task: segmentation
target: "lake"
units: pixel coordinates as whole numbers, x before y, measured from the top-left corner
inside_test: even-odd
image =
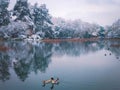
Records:
[[[97,40],[99,41],[85,42],[55,42],[57,43],[49,42],[39,42],[31,41],[33,42],[23,41],[0,41],[0,90],[52,90],[104,90],[120,90],[120,41],[108,40]],[[50,79],[51,77],[58,78],[59,78],[59,84],[53,86],[55,87],[51,88],[52,84],[48,84],[47,83],[45,87],[42,86],[43,82],[41,81]]]

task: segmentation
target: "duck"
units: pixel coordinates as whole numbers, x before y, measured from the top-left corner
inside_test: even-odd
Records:
[[[59,79],[58,77],[56,80],[52,77],[50,78],[52,79],[45,80],[43,81],[43,85],[51,83],[54,84],[58,84],[59,82],[58,83]]]

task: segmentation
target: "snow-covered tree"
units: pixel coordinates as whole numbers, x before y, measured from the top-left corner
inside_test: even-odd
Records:
[[[18,38],[22,36],[27,37],[32,36],[30,35],[36,34],[40,36],[42,38],[52,38],[53,36],[52,26],[51,17],[45,4],[43,4],[40,6],[39,7],[36,3],[34,6],[30,6],[30,4],[28,4],[28,0],[17,0],[15,5],[13,9],[12,11],[11,9],[11,18],[13,19],[9,20],[10,16],[8,15],[10,15],[8,11],[7,12],[8,3],[9,5],[9,0],[1,0],[0,3],[0,26],[7,25],[6,27],[1,27],[0,30],[0,37],[7,38]]]
[[[107,33],[106,37],[111,38],[120,38],[120,19],[119,19],[115,22],[111,25],[112,26],[107,27]]]
[[[43,4],[40,6],[38,6],[37,2],[32,8],[32,12],[31,10],[33,20],[36,27],[35,29],[37,34],[38,34],[42,37],[44,38],[47,37],[52,37],[52,29],[51,31],[52,27],[51,29],[52,22],[51,21],[51,17],[48,11],[48,9],[47,9],[45,4]]]
[[[92,24],[85,22],[82,21],[78,19],[76,20],[70,21],[72,20],[66,20],[59,18],[55,18],[54,20],[53,18],[54,26],[55,24],[54,31],[55,31],[57,35],[54,35],[59,37],[57,38],[85,38],[94,37],[98,37],[99,33],[99,32],[101,28],[100,26],[96,24]]]
[[[8,25],[10,21],[10,14],[8,10],[7,9],[9,4],[9,0],[0,0],[0,26]]]
[[[23,23],[24,25],[22,26],[27,26],[27,28],[22,29],[24,28],[15,28],[13,32],[17,32],[16,31],[18,32],[16,34],[18,35],[14,35],[18,37],[22,35],[23,36],[24,35],[29,36],[33,34],[34,32],[34,23],[32,19],[32,17],[30,13],[30,8],[29,7],[28,0],[17,0],[15,5],[12,11],[14,12],[12,12],[13,14],[13,20],[17,23]],[[20,24],[18,27],[21,26]]]
[[[105,30],[101,25],[99,32],[98,33],[100,38],[104,38],[105,36]]]
[[[28,3],[27,1],[29,0],[17,0],[17,1],[14,7],[13,12],[13,16],[16,16],[16,19],[14,20],[22,20],[22,21],[26,20],[25,17],[26,16],[31,17]]]

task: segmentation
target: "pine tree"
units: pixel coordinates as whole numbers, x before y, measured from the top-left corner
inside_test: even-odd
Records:
[[[13,16],[17,16],[16,20],[20,20],[24,21],[25,17],[26,16],[31,17],[30,12],[28,5],[28,1],[27,3],[28,0],[17,0],[17,1],[14,7],[13,12]]]
[[[10,14],[8,10],[7,9],[9,4],[9,0],[0,0],[0,26],[6,25],[10,23]]]
[[[99,31],[98,34],[100,38],[104,38],[105,36],[105,31],[103,27],[101,26]]]
[[[52,36],[51,33],[52,35],[52,30],[50,25],[52,24],[51,19],[51,17],[48,12],[48,9],[47,9],[45,4],[43,4],[40,6],[38,6],[37,2],[32,8],[32,14],[34,23],[36,26],[36,32],[40,32],[42,34],[39,36],[44,37],[52,37]]]

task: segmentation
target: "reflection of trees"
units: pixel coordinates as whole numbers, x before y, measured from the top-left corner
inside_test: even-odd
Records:
[[[15,71],[15,72],[19,78],[23,81],[25,81],[25,80],[32,71],[36,73],[39,71],[44,72],[45,72],[47,67],[51,60],[50,60],[52,53],[51,54],[52,44],[49,44],[41,43],[38,45],[33,45],[29,43],[23,42],[6,42],[8,43],[7,45],[9,46],[10,50],[7,51],[6,55],[10,57],[9,58],[8,60],[10,63],[7,62],[5,65],[2,61],[6,62],[5,61],[5,56],[4,58],[2,54],[1,56],[2,58],[0,64],[5,66],[6,64],[7,66],[6,68],[4,67],[5,70],[9,72],[8,70],[8,66],[12,66]],[[1,72],[2,73],[1,75],[5,73]],[[7,73],[6,74],[7,76]]]
[[[9,58],[5,53],[1,53],[0,51],[0,80],[4,81],[9,80],[10,76],[9,69],[9,63],[8,58]]]
[[[50,60],[52,53],[51,54],[52,44],[41,44],[41,46],[39,47],[36,46],[32,49],[34,49],[34,55],[33,68],[33,69],[36,74],[38,69],[39,70],[42,72],[45,72],[47,67],[48,67],[48,65],[51,60]]]
[[[32,60],[34,60],[33,57],[33,53],[31,49],[31,46],[29,44],[22,42],[10,42],[10,44],[9,45],[11,49],[8,54],[9,54],[11,61],[12,61],[15,72],[19,78],[23,81],[27,78],[29,73],[30,73],[30,67],[32,64]]]
[[[16,73],[20,78],[23,82],[26,78],[27,78],[29,73],[32,71],[35,71],[33,72],[37,73],[37,71],[45,72],[46,68],[47,68],[50,61],[51,51],[51,45],[47,44],[41,44],[37,46],[31,46],[31,44],[22,44],[24,45],[20,44],[23,46],[19,46],[18,44],[18,48],[16,44],[16,47],[17,49],[13,51],[16,53],[16,58],[18,59],[16,63],[14,64],[14,68]],[[13,57],[12,54],[11,56]]]
[[[14,64],[14,69],[18,77],[23,81],[27,78],[29,73],[30,73],[30,68],[31,62],[27,63],[25,63],[25,60],[20,60],[19,62],[15,63]]]
[[[2,44],[2,46],[9,47],[9,50],[4,51],[0,51],[0,80],[4,81],[9,80],[10,76],[10,73],[9,68],[13,68],[13,69],[17,75],[20,79],[20,80],[24,81],[28,78],[30,73],[33,72],[38,73],[36,72],[40,72],[39,71],[44,73],[46,70],[51,60],[52,53],[53,54],[64,55],[64,54],[72,56],[79,56],[82,54],[87,54],[91,52],[95,52],[104,48],[107,50],[109,47],[109,50],[117,56],[120,55],[120,48],[112,47],[110,47],[112,43],[113,44],[119,44],[119,42],[104,41],[86,42],[69,42],[53,43],[55,44],[49,43],[37,43],[33,45],[33,43],[24,42],[16,41],[11,41],[13,42],[0,42],[0,46]]]
[[[56,47],[55,46],[55,51],[60,54],[65,54],[73,56],[78,56],[82,54],[86,54],[90,52],[94,52],[99,50],[104,47],[102,46],[101,45],[99,42],[64,42],[62,43],[58,44],[60,45],[55,45]]]

